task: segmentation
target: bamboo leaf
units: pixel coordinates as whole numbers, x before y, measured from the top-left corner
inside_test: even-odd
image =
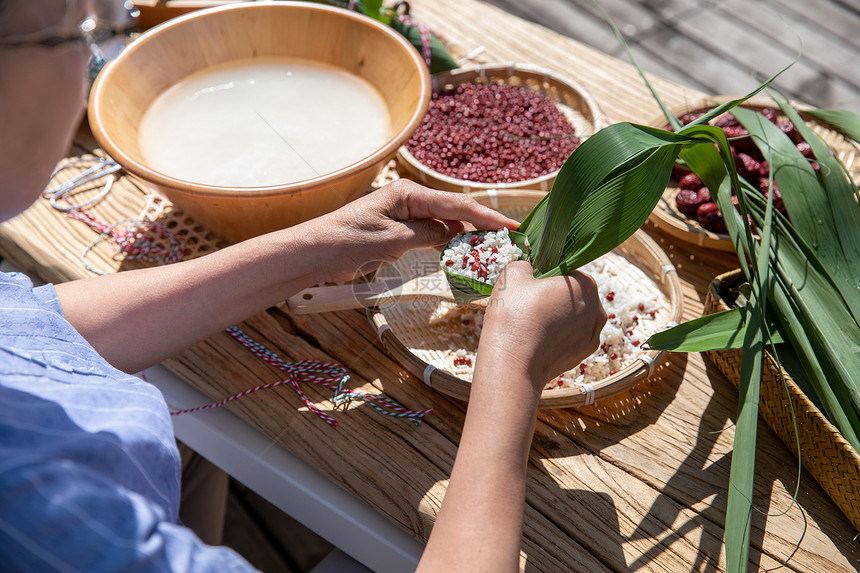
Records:
[[[751,282],[752,292],[750,299],[742,356],[739,387],[741,401],[739,408],[733,448],[725,534],[728,567],[743,571],[748,561],[751,512],[755,470],[755,450],[764,348],[763,342],[769,338],[768,328],[764,320],[767,307],[768,292],[772,285],[770,261],[768,255],[772,240],[773,192],[768,198],[760,241],[761,252],[753,261],[755,280]],[[729,171],[738,193],[743,194],[732,165]],[[749,226],[745,226],[749,237]]]
[[[626,123],[617,123],[603,129],[589,138],[570,155],[559,172],[552,189],[538,207],[545,212],[543,218],[527,217],[520,226],[520,230],[528,235],[534,252],[534,267],[542,276],[546,276],[558,265],[568,238],[567,230],[575,219],[582,219],[577,213],[585,202],[603,186],[651,158],[654,150],[665,146],[676,147],[671,161],[683,145],[696,139],[653,128]],[[616,203],[620,208],[625,205]]]
[[[750,230],[744,222],[747,210],[744,200],[740,204],[743,217],[738,214],[731,202],[731,190],[742,188],[733,163],[730,159],[731,155],[725,135],[719,128],[708,126],[698,126],[699,129],[719,130],[721,136],[714,131],[713,135],[720,143],[721,148],[717,150],[711,145],[698,145],[682,150],[681,156],[692,170],[699,176],[707,187],[712,190],[712,195],[722,214],[739,259],[743,271],[749,281],[753,276],[746,260],[756,261],[754,243]]]
[[[821,167],[821,183],[817,190],[824,198],[823,205],[817,206],[823,219],[814,221],[819,224],[811,231],[819,242],[825,242],[831,246],[821,259],[853,314],[856,321],[860,322],[860,263],[860,211],[857,206],[858,190],[842,163],[834,157],[826,143],[811,129],[805,124],[795,110],[784,100],[777,100],[782,110],[794,123],[801,135],[809,144]],[[827,225],[831,220],[834,224],[836,233]]]
[[[796,356],[801,363],[825,415],[839,430],[841,435],[850,442],[855,451],[860,451],[860,420],[847,392],[846,386],[837,382],[838,374],[834,373],[827,374],[828,364],[819,360],[814,344],[805,327],[806,321],[792,319],[799,311],[786,292],[786,286],[782,280],[782,288],[775,289],[772,297],[780,312],[785,318],[780,327],[789,342],[796,351]]]
[[[797,357],[802,363],[824,413],[840,432],[855,448],[860,447],[860,420],[857,413],[860,408],[860,351],[860,333],[847,306],[832,283],[812,250],[794,228],[778,213],[774,220],[775,238],[771,263],[776,272],[777,284],[770,295],[778,309],[780,329],[795,349]],[[753,190],[750,197],[753,217],[758,225],[763,225],[760,202],[764,199]]]
[[[646,342],[650,349],[676,352],[699,352],[715,350],[740,349],[743,347],[743,333],[746,327],[748,308],[745,306],[707,315],[686,322],[672,328],[652,335]],[[770,345],[785,342],[778,330],[778,324],[775,318],[769,316],[768,323],[771,334]]]
[[[678,145],[668,145],[656,149],[649,153],[645,159],[628,170],[614,175],[585,198],[570,225],[562,255],[557,265],[549,270],[539,270],[534,274],[538,278],[568,273],[610,251],[625,241],[640,227],[651,213],[659,200],[670,178],[675,158],[680,150]]]
[[[740,401],[735,427],[731,464],[725,528],[725,541],[728,572],[745,572],[748,568],[750,531],[751,527],[752,499],[755,470],[755,456],[763,347],[760,325],[757,321],[758,313],[751,313],[744,334],[744,346],[739,377],[739,387]],[[755,290],[751,304],[757,304]]]
[[[762,315],[765,307],[758,304],[765,300],[763,280],[759,272],[763,268],[748,226],[744,223],[746,208],[741,200],[744,220],[731,204],[731,189],[741,189],[725,136],[720,129],[721,135],[713,132],[719,151],[712,145],[696,145],[682,151],[681,156],[710,189],[722,212],[740,260],[752,287],[748,318],[745,323],[739,385],[740,402],[734,438],[725,532],[725,543],[729,571],[746,571],[749,552],[749,544],[759,393],[763,352]],[[710,126],[688,126],[684,129],[695,128],[700,130],[717,129]],[[747,256],[752,264],[747,266]],[[720,160],[725,166],[720,169]]]
[[[835,109],[815,109],[804,112],[810,116],[833,129],[844,136],[860,143],[860,116],[855,112],[849,110]]]
[[[756,144],[768,160],[792,222],[801,236],[805,237],[831,275],[837,287],[842,291],[856,315],[860,315],[860,292],[856,289],[860,281],[860,271],[855,271],[843,251],[842,238],[851,234],[831,232],[837,224],[837,209],[812,167],[782,130],[757,112],[738,108],[735,112],[735,116],[753,137]],[[860,260],[860,241],[855,247],[857,260]],[[860,215],[854,217],[856,228],[860,230]],[[849,214],[839,219],[853,219]],[[838,186],[840,182],[834,181],[832,186]],[[844,225],[851,225],[852,221],[845,221]],[[856,202],[852,211],[857,212]],[[837,168],[834,164],[829,169]]]

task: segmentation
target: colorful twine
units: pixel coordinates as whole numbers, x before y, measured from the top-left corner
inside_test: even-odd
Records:
[[[87,256],[97,244],[106,239],[110,239],[113,250],[129,259],[139,259],[156,264],[169,264],[180,261],[184,255],[184,241],[166,227],[140,217],[124,219],[112,225],[102,221],[85,207],[101,199],[110,191],[114,178],[112,174],[116,169],[97,170],[103,166],[116,163],[102,160],[103,161],[81,174],[86,175],[92,170],[94,175],[80,180],[74,179],[53,189],[46,190],[45,196],[50,198],[50,202],[53,208],[64,213],[70,218],[85,224],[100,234],[82,253],[80,259],[82,265],[92,273],[102,275],[108,273],[96,269],[87,262]],[[108,177],[102,192],[92,199],[76,205],[68,194],[82,185],[90,183],[103,176]],[[155,231],[169,243],[169,249],[156,244],[151,236],[147,235],[147,231]],[[82,158],[62,165],[54,170],[53,177],[66,168],[84,161],[92,161],[96,159]],[[60,206],[55,202],[60,196],[70,207]]]
[[[429,27],[426,26],[417,22],[408,14],[402,14],[397,17],[401,23],[418,29],[421,38],[422,48],[422,55],[427,66],[430,68],[432,59],[432,32]]]
[[[101,241],[109,238],[114,251],[123,255],[128,259],[138,259],[157,264],[172,264],[182,259],[184,255],[184,242],[166,227],[153,222],[138,218],[126,218],[112,225],[104,223],[85,210],[81,209],[68,212],[69,217],[84,223],[101,233],[82,253],[80,259],[83,266],[89,271],[101,275],[109,273],[96,269],[89,264],[86,259],[91,250]],[[151,230],[156,231],[169,242],[171,248],[165,248],[155,243],[146,233]]]
[[[283,360],[276,354],[258,342],[252,339],[236,326],[227,328],[227,332],[259,358],[271,365],[288,373],[289,377],[279,381],[258,386],[235,394],[215,403],[173,412],[170,415],[177,415],[220,407],[246,395],[262,390],[289,383],[307,407],[330,426],[336,427],[338,422],[332,417],[318,408],[300,388],[299,382],[311,382],[333,390],[332,404],[337,407],[347,404],[354,399],[363,400],[381,414],[398,418],[405,418],[418,426],[425,415],[431,413],[432,409],[414,411],[406,409],[395,401],[383,395],[367,393],[344,389],[345,382],[349,379],[349,374],[341,364],[307,360],[290,363]]]

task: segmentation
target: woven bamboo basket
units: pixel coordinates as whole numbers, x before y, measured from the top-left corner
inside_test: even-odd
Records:
[[[471,383],[458,375],[451,366],[451,356],[445,339],[431,325],[432,308],[425,304],[401,303],[382,308],[368,309],[368,316],[385,348],[405,369],[431,387],[442,393],[461,400],[468,400]],[[683,308],[680,282],[673,266],[658,245],[640,230],[615,251],[634,264],[649,278],[665,302],[656,318],[660,329],[680,320]],[[622,392],[650,376],[665,356],[661,351],[649,350],[619,369],[617,373],[585,387],[558,388],[544,391],[539,402],[539,408],[562,408],[586,405]],[[480,191],[472,194],[478,201],[520,221],[546,193],[533,190]],[[396,263],[404,273],[420,269],[429,274],[438,268],[438,253],[432,250],[413,251]],[[457,341],[469,345],[468,337]],[[472,342],[477,347],[475,337]]]
[[[727,234],[716,233],[706,230],[694,219],[680,212],[675,205],[675,198],[679,191],[676,181],[672,180],[651,215],[650,221],[666,233],[682,241],[713,249],[734,252],[734,248],[730,238]],[[855,182],[860,182],[860,146],[828,127],[811,119],[804,111],[809,106],[794,105],[809,126],[829,145],[835,150],[837,156],[845,165]],[[686,113],[707,111],[722,103],[737,98],[737,96],[714,96],[691,104],[671,109],[671,113],[678,117]],[[759,111],[765,108],[779,109],[770,98],[750,98],[742,107]],[[648,124],[657,127],[662,127],[666,125],[665,117],[661,116]]]
[[[766,354],[762,375],[759,412],[761,416],[791,451],[797,455],[799,433],[799,448],[801,463],[842,511],[853,525],[860,532],[860,456],[842,436],[837,429],[809,399],[784,370],[780,373],[780,368],[770,354]],[[710,285],[705,304],[704,314],[710,314],[727,310],[726,295],[746,280],[741,270],[716,276]],[[738,350],[722,350],[705,353],[734,385],[738,387],[742,352]]]
[[[506,84],[524,87],[541,94],[553,101],[565,115],[575,129],[577,137],[585,139],[603,127],[602,116],[594,99],[581,86],[546,69],[525,64],[507,63],[503,64],[486,64],[439,73],[432,76],[432,86],[435,93],[451,90],[459,85],[468,83],[483,84]],[[403,176],[433,188],[464,192],[494,189],[533,189],[549,191],[559,170],[532,179],[510,183],[485,183],[462,180],[440,173],[421,163],[402,145],[396,155],[398,171]]]

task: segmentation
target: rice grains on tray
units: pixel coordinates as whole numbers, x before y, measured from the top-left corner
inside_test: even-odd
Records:
[[[545,390],[576,387],[601,380],[616,373],[636,360],[643,352],[642,345],[649,336],[666,328],[671,304],[656,284],[637,266],[618,254],[608,253],[579,269],[595,278],[598,286],[598,291],[608,319],[600,337],[601,346],[590,356],[571,370],[547,383]],[[458,305],[442,300],[431,317],[429,324],[443,346],[440,350],[446,362],[433,364],[464,380],[471,382],[479,339],[483,323],[484,309],[480,304]]]
[[[465,233],[454,238],[444,250],[441,258],[448,271],[469,278],[493,285],[507,264],[521,258],[523,254],[522,250],[510,240],[508,228],[503,230],[480,233]]]
[[[580,143],[573,126],[555,104],[547,97],[523,87],[504,84],[462,84],[449,92],[434,94],[423,122],[406,144],[407,149],[419,162],[440,173],[457,179],[487,183],[506,183],[523,181],[536,178],[558,170],[570,154]]]

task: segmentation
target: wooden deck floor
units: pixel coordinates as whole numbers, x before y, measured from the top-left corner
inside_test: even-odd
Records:
[[[799,61],[772,84],[792,98],[819,107],[836,107],[860,111],[860,0],[599,0],[602,6],[623,33],[643,69],[654,74],[710,94],[743,94],[757,86],[756,76],[767,77],[789,63],[802,51]],[[589,0],[485,0],[486,2],[627,61],[623,48]]]
[[[711,94],[743,94],[757,85],[755,75],[770,75],[793,60],[802,46],[803,56],[774,85],[792,98],[820,107],[838,107],[860,111],[860,0],[601,0],[601,4],[622,30],[644,70]],[[291,573],[308,571],[332,548],[329,544],[239,484],[232,483],[224,541],[265,573]],[[485,0],[497,7],[626,60],[622,47],[588,0]]]

